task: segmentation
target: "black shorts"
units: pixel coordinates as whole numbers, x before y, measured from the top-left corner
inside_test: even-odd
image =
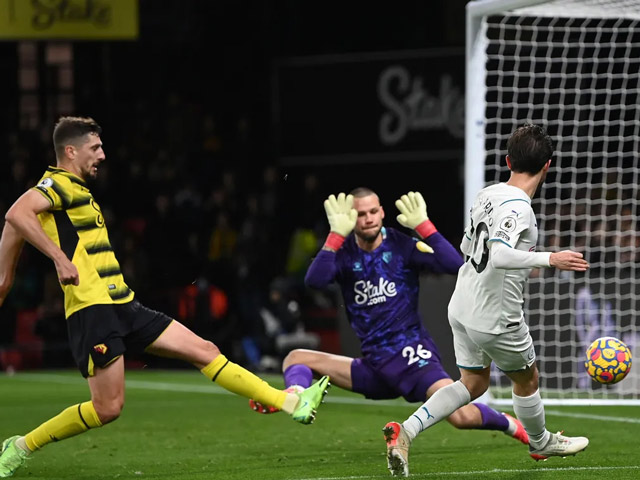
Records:
[[[67,320],[70,348],[76,364],[84,378],[94,376],[94,367],[104,367],[128,351],[140,353],[158,338],[174,319],[164,314],[145,307],[136,300],[122,304],[104,304],[89,306],[72,314]]]

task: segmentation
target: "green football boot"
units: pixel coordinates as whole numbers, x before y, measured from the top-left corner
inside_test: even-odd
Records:
[[[294,420],[303,424],[310,424],[314,421],[317,410],[328,390],[330,386],[329,377],[325,375],[314,384],[297,394],[299,398],[298,404],[292,415]]]
[[[6,478],[12,476],[15,471],[21,466],[23,465],[29,454],[16,445],[16,440],[21,437],[17,435],[5,440],[2,444],[2,448],[0,451],[0,478]]]

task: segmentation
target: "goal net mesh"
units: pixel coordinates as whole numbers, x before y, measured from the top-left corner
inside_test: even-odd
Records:
[[[535,270],[527,284],[525,313],[536,347],[544,399],[630,400],[640,400],[640,335],[638,331],[640,238],[638,221],[640,193],[639,155],[640,149],[640,1],[560,0],[484,16],[480,27],[484,70],[484,135],[485,157],[484,182],[488,184],[507,180],[510,175],[504,160],[508,135],[525,122],[542,124],[554,140],[555,152],[546,182],[533,204],[539,227],[538,251],[573,249],[583,252],[591,267],[587,274],[563,272],[552,269]],[[586,349],[593,340],[602,336],[614,336],[626,342],[638,364],[624,381],[610,386],[595,384],[586,374],[584,363]],[[507,377],[494,370],[492,378],[494,396],[510,397]]]

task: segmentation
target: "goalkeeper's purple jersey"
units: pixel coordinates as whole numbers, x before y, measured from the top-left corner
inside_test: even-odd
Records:
[[[357,246],[354,234],[349,235],[340,249],[336,252],[321,250],[313,261],[305,277],[305,282],[309,287],[322,288],[335,281],[340,285],[350,323],[360,340],[363,355],[375,364],[396,353],[409,343],[428,334],[418,313],[419,289],[419,274],[421,270],[455,274],[463,263],[461,255],[440,233],[431,234],[426,241],[433,249],[435,253],[422,253],[416,247],[417,240],[395,229],[382,228],[383,240],[380,246],[371,252],[364,251]]]

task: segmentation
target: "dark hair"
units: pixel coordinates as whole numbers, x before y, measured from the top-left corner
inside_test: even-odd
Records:
[[[377,195],[374,191],[366,187],[357,187],[349,192],[349,194],[350,194],[357,198],[360,198],[372,195]]]
[[[91,117],[76,117],[66,116],[59,119],[54,128],[53,135],[53,140],[55,152],[57,157],[62,157],[64,153],[64,149],[66,145],[75,143],[87,134],[91,134],[100,135],[102,131],[101,127]]]
[[[507,148],[511,163],[511,171],[518,173],[527,173],[533,175],[538,173],[552,156],[554,147],[551,138],[542,127],[532,124],[525,124],[514,131],[507,143]]]

